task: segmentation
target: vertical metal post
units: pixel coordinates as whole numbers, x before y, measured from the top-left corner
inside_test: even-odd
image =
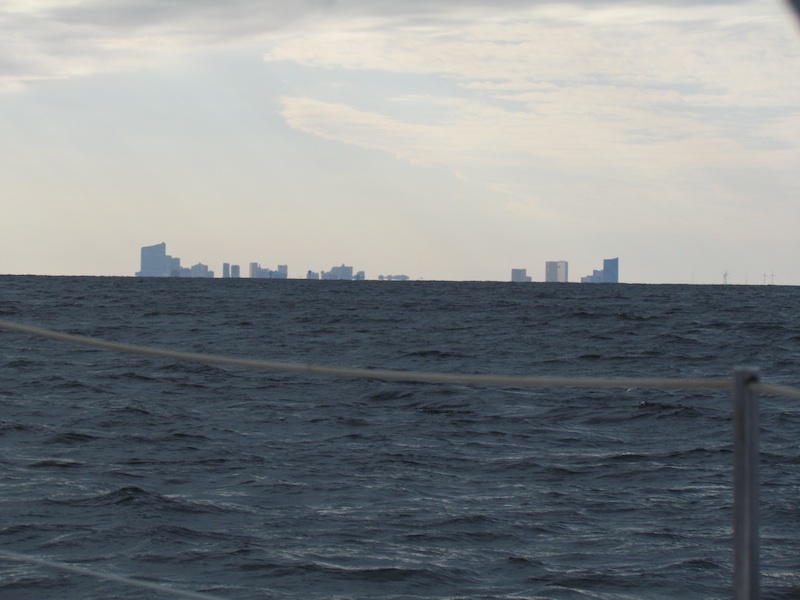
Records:
[[[758,509],[759,489],[759,439],[759,404],[757,394],[748,385],[758,381],[758,370],[751,368],[739,368],[734,371],[733,409],[734,449],[734,596],[735,600],[757,600],[759,596],[759,513]]]

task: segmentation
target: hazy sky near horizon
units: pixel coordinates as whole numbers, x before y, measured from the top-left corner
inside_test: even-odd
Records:
[[[648,283],[721,283],[724,270],[730,283],[762,283],[766,272],[778,284],[800,285],[800,24],[779,0],[566,0],[559,2],[511,0],[7,0],[0,5],[0,274],[133,275],[139,268],[139,247],[163,242],[185,267],[202,261],[221,275],[221,263],[288,265],[290,278],[345,263],[368,275],[406,274],[414,279],[509,280],[511,268],[526,268],[535,281],[543,281],[545,260],[569,260],[571,281],[602,267],[603,258],[619,257],[621,281]]]

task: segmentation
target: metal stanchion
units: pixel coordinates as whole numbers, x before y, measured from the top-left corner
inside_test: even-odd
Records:
[[[735,600],[755,600],[759,598],[759,519],[758,508],[759,486],[759,440],[759,405],[757,393],[750,388],[750,384],[758,381],[758,370],[751,368],[738,368],[734,373],[733,405],[734,453],[734,596]]]

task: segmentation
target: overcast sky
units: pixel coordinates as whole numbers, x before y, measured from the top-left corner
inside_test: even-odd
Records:
[[[602,267],[603,258],[620,257],[620,281],[635,283],[721,283],[727,270],[729,283],[800,285],[800,24],[779,0],[634,1],[405,0],[3,0],[0,9],[0,274],[133,275],[139,268],[140,246],[161,243],[187,267],[202,261],[220,274],[222,261],[273,268],[286,263],[292,278],[346,263],[370,278],[403,273],[414,279],[509,280],[511,268],[526,268],[535,281],[543,281],[546,260],[568,260],[571,281]]]

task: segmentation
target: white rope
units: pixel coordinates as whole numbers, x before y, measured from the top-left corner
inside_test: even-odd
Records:
[[[202,600],[225,600],[224,598],[202,593],[177,589],[154,583],[113,574],[96,571],[66,563],[36,557],[5,550],[0,550],[0,556],[12,560],[31,563],[50,568],[133,586],[173,595],[179,597]]]
[[[790,398],[800,400],[800,390],[787,386],[780,385],[761,382],[755,382],[748,385],[750,388],[757,392],[766,394],[789,397]]]
[[[624,388],[683,389],[701,388],[710,389],[732,389],[733,383],[730,378],[673,379],[669,378],[584,378],[519,376],[480,374],[473,375],[376,369],[328,367],[309,364],[296,364],[178,351],[113,342],[94,338],[63,333],[46,329],[4,321],[0,321],[0,328],[41,337],[109,350],[214,365],[249,368],[263,370],[338,377],[433,383],[445,383],[465,385],[509,386],[532,387]]]

